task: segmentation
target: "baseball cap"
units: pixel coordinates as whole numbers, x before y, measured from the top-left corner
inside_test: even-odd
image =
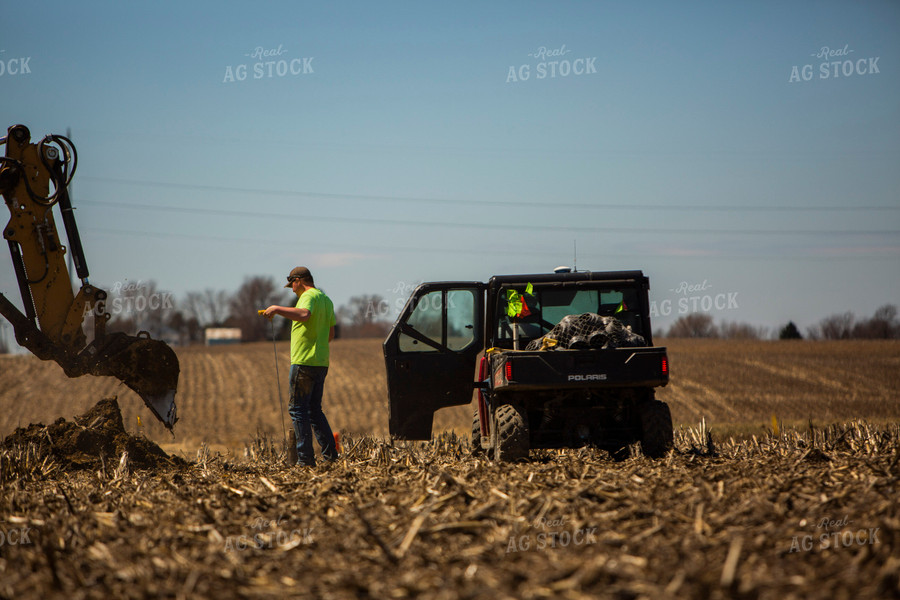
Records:
[[[288,283],[283,287],[287,288],[291,288],[291,282],[293,278],[312,278],[310,271],[305,267],[298,266],[298,267],[293,268],[288,277]]]

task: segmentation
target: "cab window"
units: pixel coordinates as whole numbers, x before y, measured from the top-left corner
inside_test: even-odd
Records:
[[[476,301],[475,294],[481,291],[467,289],[452,289],[445,292],[434,290],[420,297],[415,308],[404,323],[437,345],[443,346],[452,351],[464,350],[475,341],[474,325],[475,321]],[[401,332],[398,340],[400,352],[438,352],[439,349],[412,336]]]
[[[533,295],[525,297],[530,314],[518,319],[512,319],[507,316],[507,303],[504,296],[499,297],[497,311],[497,343],[502,347],[512,348],[512,327],[517,326],[519,331],[520,349],[524,347],[528,342],[544,335],[566,316],[587,313],[595,313],[604,316],[615,317],[636,334],[643,335],[641,324],[637,290],[633,288],[590,288],[568,286],[564,288],[533,286]],[[515,289],[523,294],[524,285],[521,290]]]
[[[437,290],[421,296],[415,308],[407,319],[406,324],[437,344],[441,344],[442,332],[442,314],[443,302],[441,290]],[[404,333],[400,333],[398,342],[400,351],[405,352],[438,352],[436,348]]]

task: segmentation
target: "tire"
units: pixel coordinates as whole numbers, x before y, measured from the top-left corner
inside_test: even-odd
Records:
[[[485,454],[481,444],[482,440],[479,413],[478,408],[474,412],[472,430],[471,438],[472,454],[477,455]]]
[[[641,431],[640,440],[643,454],[650,458],[660,458],[666,455],[672,448],[674,444],[674,434],[671,416],[669,408],[665,402],[651,400],[641,404],[639,408]]]
[[[523,408],[516,404],[505,404],[498,407],[494,414],[493,444],[496,460],[503,462],[512,462],[527,459],[529,454],[529,436],[527,416]]]

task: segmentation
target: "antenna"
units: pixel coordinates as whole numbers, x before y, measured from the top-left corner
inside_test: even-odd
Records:
[[[577,272],[577,240],[573,239],[573,272]]]

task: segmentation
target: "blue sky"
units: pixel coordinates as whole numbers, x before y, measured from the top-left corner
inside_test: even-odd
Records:
[[[731,305],[708,310],[717,319],[775,327],[793,319],[804,328],[837,311],[867,316],[884,303],[900,303],[900,6],[895,2],[455,2],[69,3],[0,3],[7,27],[0,39],[0,61],[27,57],[30,73],[0,76],[1,125],[26,124],[35,138],[70,129],[80,157],[72,193],[94,285],[152,280],[179,298],[192,289],[236,289],[247,275],[272,275],[280,280],[295,264],[307,265],[338,306],[357,294],[382,294],[393,306],[405,299],[410,285],[423,280],[485,280],[494,274],[540,272],[573,262],[573,245],[581,270],[642,269],[651,277],[652,300],[677,306],[680,284],[705,287],[700,297],[731,293]],[[10,260],[0,260],[0,292],[19,300]],[[553,61],[567,61],[568,76],[549,77]],[[792,68],[809,64],[809,80],[791,81]],[[663,328],[680,316],[676,307],[653,322]],[[241,64],[248,70],[245,80],[225,81]],[[510,81],[523,66],[528,65],[529,80]],[[840,54],[820,59],[823,46]],[[278,56],[254,58],[257,48]],[[852,76],[840,70],[851,60]]]

